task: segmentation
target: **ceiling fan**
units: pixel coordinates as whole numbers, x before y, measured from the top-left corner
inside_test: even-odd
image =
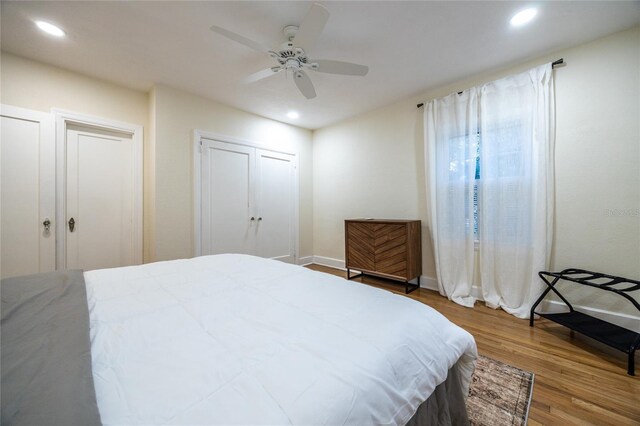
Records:
[[[253,73],[244,79],[244,83],[251,83],[274,75],[282,71],[289,72],[293,75],[295,83],[300,92],[308,99],[316,97],[315,87],[304,69],[308,69],[319,72],[344,75],[363,76],[369,71],[367,66],[347,62],[332,60],[322,60],[310,59],[306,54],[312,49],[320,35],[329,17],[329,13],[326,8],[319,4],[314,3],[299,26],[291,25],[284,27],[283,31],[287,40],[275,50],[228,30],[215,25],[211,26],[211,30],[230,39],[260,52],[264,52],[277,61],[278,65]]]

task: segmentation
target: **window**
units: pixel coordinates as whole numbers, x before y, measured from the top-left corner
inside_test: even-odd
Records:
[[[497,166],[492,178],[510,179],[516,183],[523,173],[523,154],[521,146],[521,140],[522,124],[518,121],[500,125],[485,132],[492,140],[497,141],[498,150],[484,154],[488,156],[487,161],[491,162]],[[465,210],[473,213],[467,220],[468,227],[473,229],[473,234],[476,241],[479,237],[479,186],[482,175],[481,166],[481,151],[482,139],[481,134],[478,130],[474,143],[470,143],[467,135],[450,139],[450,145],[466,144],[471,152],[476,152],[465,160],[451,159],[450,164],[450,171],[451,177],[460,179],[460,173],[465,171],[469,173],[471,171],[470,166],[464,171],[460,170],[463,162],[468,166],[475,162],[475,171],[473,191],[473,204],[472,208],[465,202]],[[458,148],[452,152],[461,152]]]
[[[480,179],[481,174],[480,169],[480,143],[481,145],[480,132],[477,133],[475,162],[476,164],[475,177],[473,197],[473,228],[474,238],[477,242],[478,238],[478,214],[479,210],[478,199],[478,182]]]
[[[467,177],[473,172],[471,167],[475,166],[475,179],[473,191],[473,206],[469,205],[468,199],[465,198],[465,209],[466,227],[473,230],[474,237],[477,241],[478,231],[478,182],[480,178],[480,132],[475,132],[475,142],[471,142],[468,135],[460,136],[449,139],[449,151],[450,155],[449,162],[449,180],[452,184],[463,182],[466,188],[467,182]],[[472,211],[472,216],[466,213]]]

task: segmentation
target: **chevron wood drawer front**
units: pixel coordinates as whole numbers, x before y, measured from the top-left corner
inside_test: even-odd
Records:
[[[375,259],[373,255],[374,251],[374,230],[369,224],[363,223],[353,223],[349,228],[349,232],[346,234],[347,244],[350,248],[348,252],[349,263],[354,268],[369,270],[375,270]]]
[[[410,220],[361,220],[345,220],[345,248],[346,266],[349,277],[350,269],[354,269],[363,273],[382,276],[407,282],[421,275],[421,222]]]

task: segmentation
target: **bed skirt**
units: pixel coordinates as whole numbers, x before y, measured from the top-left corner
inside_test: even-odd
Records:
[[[461,389],[459,373],[457,366],[455,366],[448,371],[447,379],[437,387],[428,399],[419,406],[417,411],[407,424],[407,426],[460,426],[469,424],[466,408],[466,398]]]

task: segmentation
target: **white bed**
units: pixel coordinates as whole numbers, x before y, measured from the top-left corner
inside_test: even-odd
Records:
[[[477,354],[473,337],[428,306],[400,295],[300,267],[245,255],[220,255],[85,272],[90,321],[92,366],[101,421],[110,424],[405,424],[445,378],[450,368],[458,368],[461,387],[466,394]]]

